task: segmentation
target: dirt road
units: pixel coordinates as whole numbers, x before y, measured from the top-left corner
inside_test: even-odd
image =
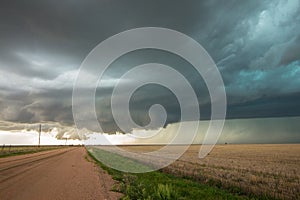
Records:
[[[70,200],[92,200],[97,199],[101,200],[106,199],[118,199],[121,194],[110,191],[111,188],[114,182],[110,176],[88,159],[86,151],[84,147],[72,147],[67,148],[18,156],[9,157],[0,159],[0,200],[16,200],[20,199],[25,200]]]

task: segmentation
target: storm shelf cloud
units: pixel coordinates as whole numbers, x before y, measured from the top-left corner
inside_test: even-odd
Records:
[[[21,131],[20,124],[25,124],[45,122],[62,127],[74,128],[74,121],[72,111],[72,90],[81,64],[90,51],[101,42],[113,35],[129,29],[141,27],[163,27],[179,31],[193,38],[203,46],[216,63],[224,82],[227,98],[227,119],[278,117],[282,118],[300,116],[300,6],[298,0],[259,0],[243,1],[231,0],[222,2],[218,1],[148,1],[142,2],[137,0],[111,1],[104,0],[72,1],[57,2],[52,0],[23,2],[13,0],[1,4],[0,11],[0,127],[4,131],[15,129]],[[211,106],[209,92],[200,74],[195,73],[193,66],[185,60],[172,53],[151,49],[143,49],[125,54],[112,63],[102,78],[101,86],[97,87],[95,98],[96,111],[99,122],[105,133],[132,132],[135,127],[124,130],[120,130],[113,118],[111,107],[111,96],[115,85],[123,74],[138,65],[149,63],[161,63],[176,69],[189,81],[197,96],[202,120],[210,120]],[[165,128],[180,121],[180,107],[175,95],[168,89],[154,84],[150,84],[138,89],[131,98],[130,107],[131,115],[136,124],[143,127],[149,123],[149,109],[154,103],[163,105],[167,113],[167,119],[163,127],[150,127],[154,128]],[[91,87],[88,78],[82,88],[82,98],[85,98],[85,89]],[[132,79],[124,82],[129,85],[136,81]],[[148,74],[138,74],[141,79]],[[166,77],[176,84],[172,77]]]

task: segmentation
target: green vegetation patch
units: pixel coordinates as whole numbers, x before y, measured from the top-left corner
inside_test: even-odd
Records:
[[[151,167],[129,158],[121,156],[115,153],[111,153],[111,152],[96,148],[88,148],[88,151],[92,153],[97,160],[104,163],[109,167],[110,167],[114,166],[114,168],[121,169],[128,169],[128,171],[144,172],[145,171],[154,171],[150,169],[152,168]]]
[[[137,200],[141,199],[152,200],[166,200],[173,199],[171,200],[182,199],[250,199],[249,197],[231,193],[225,190],[215,187],[199,183],[195,181],[183,178],[172,176],[174,175],[162,173],[157,171],[152,172],[135,174],[123,172],[118,171],[107,166],[98,161],[96,158],[100,156],[104,156],[107,158],[101,157],[102,161],[106,159],[116,159],[121,164],[128,164],[135,165],[138,167],[148,167],[138,162],[133,160],[129,161],[129,159],[113,153],[98,149],[94,148],[89,148],[88,151],[89,155],[105,170],[116,180],[119,182],[119,186],[115,186],[113,190],[120,192],[124,194],[123,200],[132,199]]]

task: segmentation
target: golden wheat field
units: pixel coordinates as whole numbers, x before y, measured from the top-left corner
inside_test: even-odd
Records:
[[[198,153],[201,145],[193,145],[176,161],[167,167],[163,168],[162,171],[180,176],[189,177],[203,183],[213,184],[228,189],[258,196],[266,196],[281,199],[300,199],[300,144],[229,144],[225,145],[216,145],[209,155],[202,159],[198,159]],[[160,146],[127,146],[121,148],[135,152],[145,152],[154,151],[162,147]]]

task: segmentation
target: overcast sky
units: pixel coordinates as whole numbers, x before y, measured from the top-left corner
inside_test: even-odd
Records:
[[[0,120],[6,122],[37,123],[41,121],[54,122],[69,126],[73,125],[72,108],[72,87],[81,63],[90,51],[103,40],[122,31],[139,27],[164,27],[182,32],[193,38],[201,44],[215,61],[224,81],[228,100],[227,118],[271,117],[300,116],[300,13],[299,0],[251,0],[247,1],[231,0],[221,1],[217,0],[203,1],[156,1],[124,0],[120,1],[104,0],[89,0],[85,1],[75,0],[58,1],[52,0],[37,0],[23,1],[11,0],[0,3]],[[127,54],[114,62],[106,74],[108,86],[98,89],[96,105],[98,118],[106,132],[113,132],[118,130],[112,118],[110,107],[110,98],[113,82],[134,66],[150,62],[158,62],[174,67],[186,76],[197,93],[203,120],[209,118],[210,110],[209,96],[200,75],[196,75],[188,63],[172,54],[155,50],[144,50]],[[153,103],[160,103],[166,107],[168,114],[167,123],[177,122],[180,118],[178,103],[172,93],[166,89],[155,85],[149,85],[137,91],[132,98],[131,106],[133,119],[140,125],[145,125],[149,122],[148,109]],[[12,123],[5,123],[12,127]]]

